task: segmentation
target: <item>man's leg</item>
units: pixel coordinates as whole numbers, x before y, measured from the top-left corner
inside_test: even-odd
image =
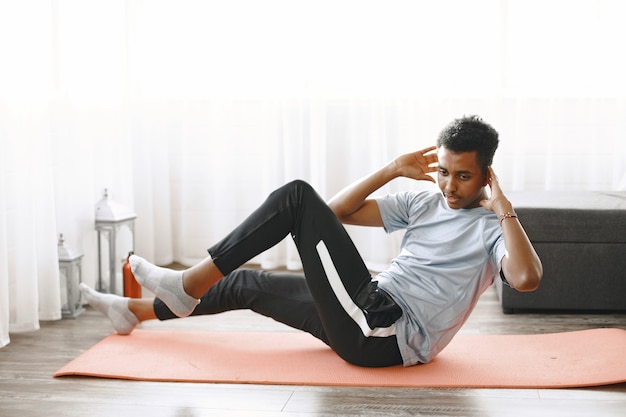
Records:
[[[210,315],[233,310],[248,309],[294,328],[308,332],[324,342],[329,343],[304,276],[300,274],[280,273],[249,269],[241,269],[233,272],[221,280],[202,296],[200,304],[191,312],[191,316]],[[130,334],[135,327],[141,322],[154,319],[165,320],[179,318],[161,299],[135,298],[127,298],[112,294],[100,293],[82,284],[81,289],[87,301],[96,309],[109,318],[115,330],[122,335]]]
[[[328,344],[328,340],[320,320],[313,298],[303,275],[283,272],[274,272],[252,269],[237,269],[229,274],[213,286],[201,297],[201,301],[190,316],[210,315],[233,310],[247,309],[275,320],[296,329],[306,331],[324,342]],[[154,316],[160,320],[178,318],[161,299],[156,298],[151,308]]]
[[[367,366],[386,366],[401,363],[401,357],[398,350],[394,324],[403,312],[386,293],[377,287],[348,234],[333,212],[309,185],[301,181],[294,181],[272,193],[261,207],[225,238],[209,250],[214,263],[222,273],[228,274],[248,260],[282,240],[288,234],[292,235],[303,263],[306,279],[331,347],[343,358],[352,363]]]
[[[301,181],[294,181],[273,192],[262,205],[218,244],[209,249],[212,259],[204,262],[195,272],[201,271],[206,275],[198,274],[199,280],[190,279],[187,272],[175,276],[136,257],[131,257],[131,265],[137,279],[160,298],[179,316],[191,314],[199,301],[190,295],[200,290],[193,283],[209,287],[214,284],[213,280],[231,272],[247,261],[278,243],[290,233],[298,248],[303,264],[307,281],[330,345],[340,356],[349,362],[365,366],[386,366],[402,363],[396,342],[394,322],[403,312],[384,291],[378,289],[343,226],[325,203],[309,185]]]

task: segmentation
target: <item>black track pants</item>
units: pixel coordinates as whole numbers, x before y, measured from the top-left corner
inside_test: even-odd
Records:
[[[208,251],[215,264],[225,276],[203,296],[193,315],[213,314],[234,309],[250,309],[293,327],[306,331],[328,344],[343,359],[356,365],[374,367],[388,366],[402,363],[395,335],[395,322],[403,313],[387,293],[377,287],[344,227],[319,195],[306,182],[294,181],[273,192],[263,204],[232,232]],[[288,233],[292,236],[300,255],[304,270],[304,277],[296,274],[283,274],[237,268],[255,256],[279,243]],[[175,317],[160,300],[155,300],[155,311],[161,320]]]

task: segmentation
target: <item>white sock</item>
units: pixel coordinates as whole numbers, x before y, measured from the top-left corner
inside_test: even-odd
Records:
[[[143,286],[151,291],[166,304],[171,311],[179,317],[185,317],[191,314],[200,301],[186,293],[183,286],[183,272],[155,266],[139,256],[133,255],[129,258],[132,271],[137,281]]]
[[[106,294],[97,292],[84,283],[80,283],[80,288],[81,291],[90,305],[109,318],[116,332],[121,335],[129,335],[135,327],[139,324],[138,318],[129,310],[128,305],[129,299],[113,294]]]

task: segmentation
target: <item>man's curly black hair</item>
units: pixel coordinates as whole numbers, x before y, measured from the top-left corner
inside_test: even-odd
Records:
[[[485,122],[478,115],[468,115],[454,120],[445,127],[439,135],[436,143],[438,148],[442,146],[455,153],[476,151],[478,160],[484,172],[492,165],[494,155],[499,143],[499,133],[492,126]]]

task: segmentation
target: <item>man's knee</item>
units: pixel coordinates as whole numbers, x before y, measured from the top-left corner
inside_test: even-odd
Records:
[[[294,191],[306,193],[315,192],[314,188],[307,182],[304,180],[300,179],[296,179],[287,183],[285,187],[289,190]]]
[[[309,203],[317,199],[318,200],[323,201],[313,187],[307,182],[301,179],[297,179],[289,182],[274,191],[270,196],[270,198],[277,199],[284,202],[288,202],[289,206],[296,207],[304,203],[305,201]]]

